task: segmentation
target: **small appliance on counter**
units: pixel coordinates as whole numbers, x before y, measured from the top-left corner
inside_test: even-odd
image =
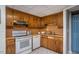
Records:
[[[16,54],[22,54],[23,53],[24,54],[32,52],[32,36],[30,31],[19,30],[16,30],[12,31],[12,34],[15,39],[16,46],[15,44],[16,48]]]

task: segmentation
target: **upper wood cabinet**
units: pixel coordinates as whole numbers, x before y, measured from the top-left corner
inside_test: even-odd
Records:
[[[6,7],[6,25],[9,26],[13,26],[13,9]]]
[[[30,16],[28,14],[24,13],[24,21],[28,23],[29,19]]]
[[[38,20],[36,16],[33,16],[33,27],[39,27],[38,22]]]
[[[34,25],[34,18],[31,14],[29,17],[28,24],[29,22],[29,27],[33,27]]]
[[[57,14],[49,15],[41,18],[43,19],[45,24],[52,24],[62,28],[63,26],[63,12],[59,12],[61,13],[55,13]]]
[[[46,23],[45,24],[45,19],[41,18],[40,19],[39,23],[40,21],[40,27],[43,28],[44,28]]]
[[[7,19],[6,23],[7,21],[7,26],[13,26],[13,21],[15,20],[19,20],[27,22],[29,25],[29,27],[36,28],[42,28],[46,27],[46,25],[50,24],[57,25],[59,27],[63,27],[63,12],[62,12],[55,14],[47,16],[41,18],[41,17],[34,16],[20,11],[13,9],[7,7],[6,10]]]
[[[40,28],[40,18],[35,16],[30,15],[28,22],[29,22],[29,27],[34,28]]]
[[[40,23],[41,25],[41,19],[38,17],[36,17],[36,27],[42,28],[41,27]]]
[[[24,21],[24,16],[26,15],[22,12],[15,10],[14,11],[13,15],[14,13],[14,20],[19,20]]]
[[[50,16],[46,16],[42,18],[44,20],[44,24],[51,24],[56,25],[56,15],[48,15]]]
[[[40,25],[41,20],[40,22],[41,18],[40,17],[34,16],[27,13],[22,12],[14,9],[10,8],[7,7],[6,10],[7,21],[6,19],[7,24],[6,22],[7,26],[13,26],[14,21],[19,20],[20,21],[24,21],[29,24],[27,25],[31,28],[39,28],[44,27]]]
[[[57,21],[57,25],[59,28],[63,28],[63,12],[59,13],[58,12],[57,19],[58,17]]]

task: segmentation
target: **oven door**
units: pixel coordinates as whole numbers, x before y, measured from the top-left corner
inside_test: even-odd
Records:
[[[23,37],[24,38],[16,38],[16,53],[20,53],[29,49],[32,49],[32,45],[31,38],[27,38]]]

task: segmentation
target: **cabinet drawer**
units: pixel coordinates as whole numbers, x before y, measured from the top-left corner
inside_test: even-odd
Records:
[[[6,43],[7,45],[11,45],[15,44],[15,40],[13,39],[8,39]]]

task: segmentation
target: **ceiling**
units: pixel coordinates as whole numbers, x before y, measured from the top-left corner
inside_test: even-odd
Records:
[[[74,7],[69,9],[69,11],[77,11],[78,10],[79,12],[79,5],[78,5]]]
[[[41,17],[45,16],[56,13],[63,11],[64,9],[70,6],[71,5],[8,5],[8,7],[12,8],[25,12],[29,13],[33,15],[35,15]]]

